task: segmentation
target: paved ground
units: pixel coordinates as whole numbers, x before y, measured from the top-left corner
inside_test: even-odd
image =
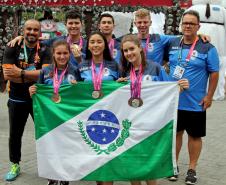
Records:
[[[201,185],[226,185],[226,147],[225,143],[226,139],[226,101],[221,101],[219,102],[214,102],[212,108],[208,110],[207,123],[207,136],[204,140],[203,146],[203,150],[200,158],[197,170],[199,179],[198,184]],[[38,177],[37,170],[37,165],[36,158],[34,137],[33,126],[33,122],[29,118],[24,134],[23,140],[22,155],[22,159],[21,166],[22,172],[16,181],[10,183],[4,182],[3,175],[7,172],[8,168],[8,117],[6,104],[7,100],[7,95],[3,94],[0,94],[0,162],[0,185],[10,184],[15,185],[46,185],[46,180]],[[186,145],[184,144],[180,158],[179,166],[180,168],[180,177],[178,181],[174,183],[170,182],[165,179],[158,181],[158,185],[183,185],[186,171],[188,164],[188,156],[186,152]],[[72,182],[71,185],[94,185],[94,182]],[[129,182],[118,182],[114,185],[129,185]],[[184,141],[186,143],[186,136]]]

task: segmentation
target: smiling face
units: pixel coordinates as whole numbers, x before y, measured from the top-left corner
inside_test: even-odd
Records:
[[[130,61],[133,65],[136,64],[137,64],[141,62],[141,54],[142,48],[136,44],[134,43],[136,42],[131,41],[127,41],[122,44],[122,48],[123,54],[125,58],[129,63]]]
[[[135,19],[134,23],[138,30],[138,33],[142,35],[142,36],[148,34],[149,32],[149,28],[151,25],[151,21],[149,16],[146,16],[142,17],[135,17]]]
[[[101,35],[97,34],[95,34],[91,36],[88,43],[88,48],[94,57],[95,56],[99,56],[103,55],[103,52],[105,48],[105,45],[104,40]]]
[[[56,46],[53,51],[53,57],[55,62],[57,66],[57,68],[62,69],[64,69],[68,63],[70,57],[70,53],[68,47],[66,45],[62,44],[57,46]]]
[[[190,14],[186,14],[186,16],[185,14],[182,20],[182,32],[184,36],[191,37],[195,37],[197,35],[197,31],[198,31],[200,27],[199,22],[196,16]]]
[[[24,32],[23,30],[24,34],[25,42],[27,42],[29,44],[36,44],[38,41],[40,34],[40,23],[38,21],[34,20],[29,20],[27,21],[26,22],[24,28]]]
[[[66,25],[68,32],[69,35],[71,36],[75,36],[80,35],[81,30],[82,26],[81,20],[78,18],[74,19],[67,19]]]
[[[113,31],[114,27],[114,25],[113,21],[111,17],[102,17],[102,18],[99,24],[99,28],[101,32],[105,35],[111,35]]]

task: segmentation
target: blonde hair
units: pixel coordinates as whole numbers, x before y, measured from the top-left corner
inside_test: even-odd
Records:
[[[134,16],[135,14],[135,18],[138,17],[142,18],[148,16],[151,20],[150,11],[149,10],[142,8],[143,9],[139,9],[135,12]]]

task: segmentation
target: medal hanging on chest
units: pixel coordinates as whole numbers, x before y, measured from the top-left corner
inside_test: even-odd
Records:
[[[67,40],[67,42],[70,46],[72,52],[75,58],[76,57],[80,57],[81,55],[81,51],[83,46],[83,42],[82,37],[80,37],[79,42],[79,44],[75,43],[72,43],[71,39],[68,35]]]
[[[60,84],[61,84],[66,71],[68,66],[62,71],[62,74],[61,72],[60,76],[58,80],[58,71],[56,67],[54,67],[53,83],[54,92],[52,96],[52,101],[56,103],[60,103],[61,101],[61,97],[59,93]]]
[[[37,65],[40,61],[40,58],[38,52],[40,48],[40,46],[39,41],[36,46],[36,51],[34,57],[34,63],[36,67]],[[25,63],[28,64],[29,64],[29,61],[27,52],[27,48],[25,43],[24,41],[23,47],[24,53]]]
[[[143,105],[143,100],[141,98],[141,84],[143,72],[142,69],[142,65],[140,65],[139,70],[137,76],[134,68],[132,65],[130,72],[130,89],[131,97],[128,101],[128,104],[133,107],[135,108],[139,107]]]
[[[96,73],[96,67],[92,59],[92,67],[91,65],[92,73],[92,80],[94,89],[92,93],[92,97],[95,99],[101,98],[103,95],[102,91],[101,90],[102,81],[103,73],[103,62],[100,64],[99,73]]]

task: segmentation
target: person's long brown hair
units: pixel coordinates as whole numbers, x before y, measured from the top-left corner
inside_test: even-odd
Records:
[[[65,46],[69,52],[70,54],[70,47],[68,43],[64,40],[58,40],[54,42],[52,48],[53,63],[57,66],[56,60],[55,59],[53,55],[55,51],[55,47],[56,48],[61,45]]]
[[[121,65],[120,64],[122,75],[122,76],[126,76],[130,70],[131,68],[132,63],[131,65],[131,63],[127,61],[124,55],[123,48],[123,44],[128,41],[131,42],[132,42],[139,47],[142,48],[141,44],[141,42],[137,35],[133,34],[129,34],[127,35],[122,38],[121,45],[121,61],[120,59]],[[143,48],[140,53],[142,61],[141,62],[143,71],[145,70],[146,66],[146,59],[145,54]]]

